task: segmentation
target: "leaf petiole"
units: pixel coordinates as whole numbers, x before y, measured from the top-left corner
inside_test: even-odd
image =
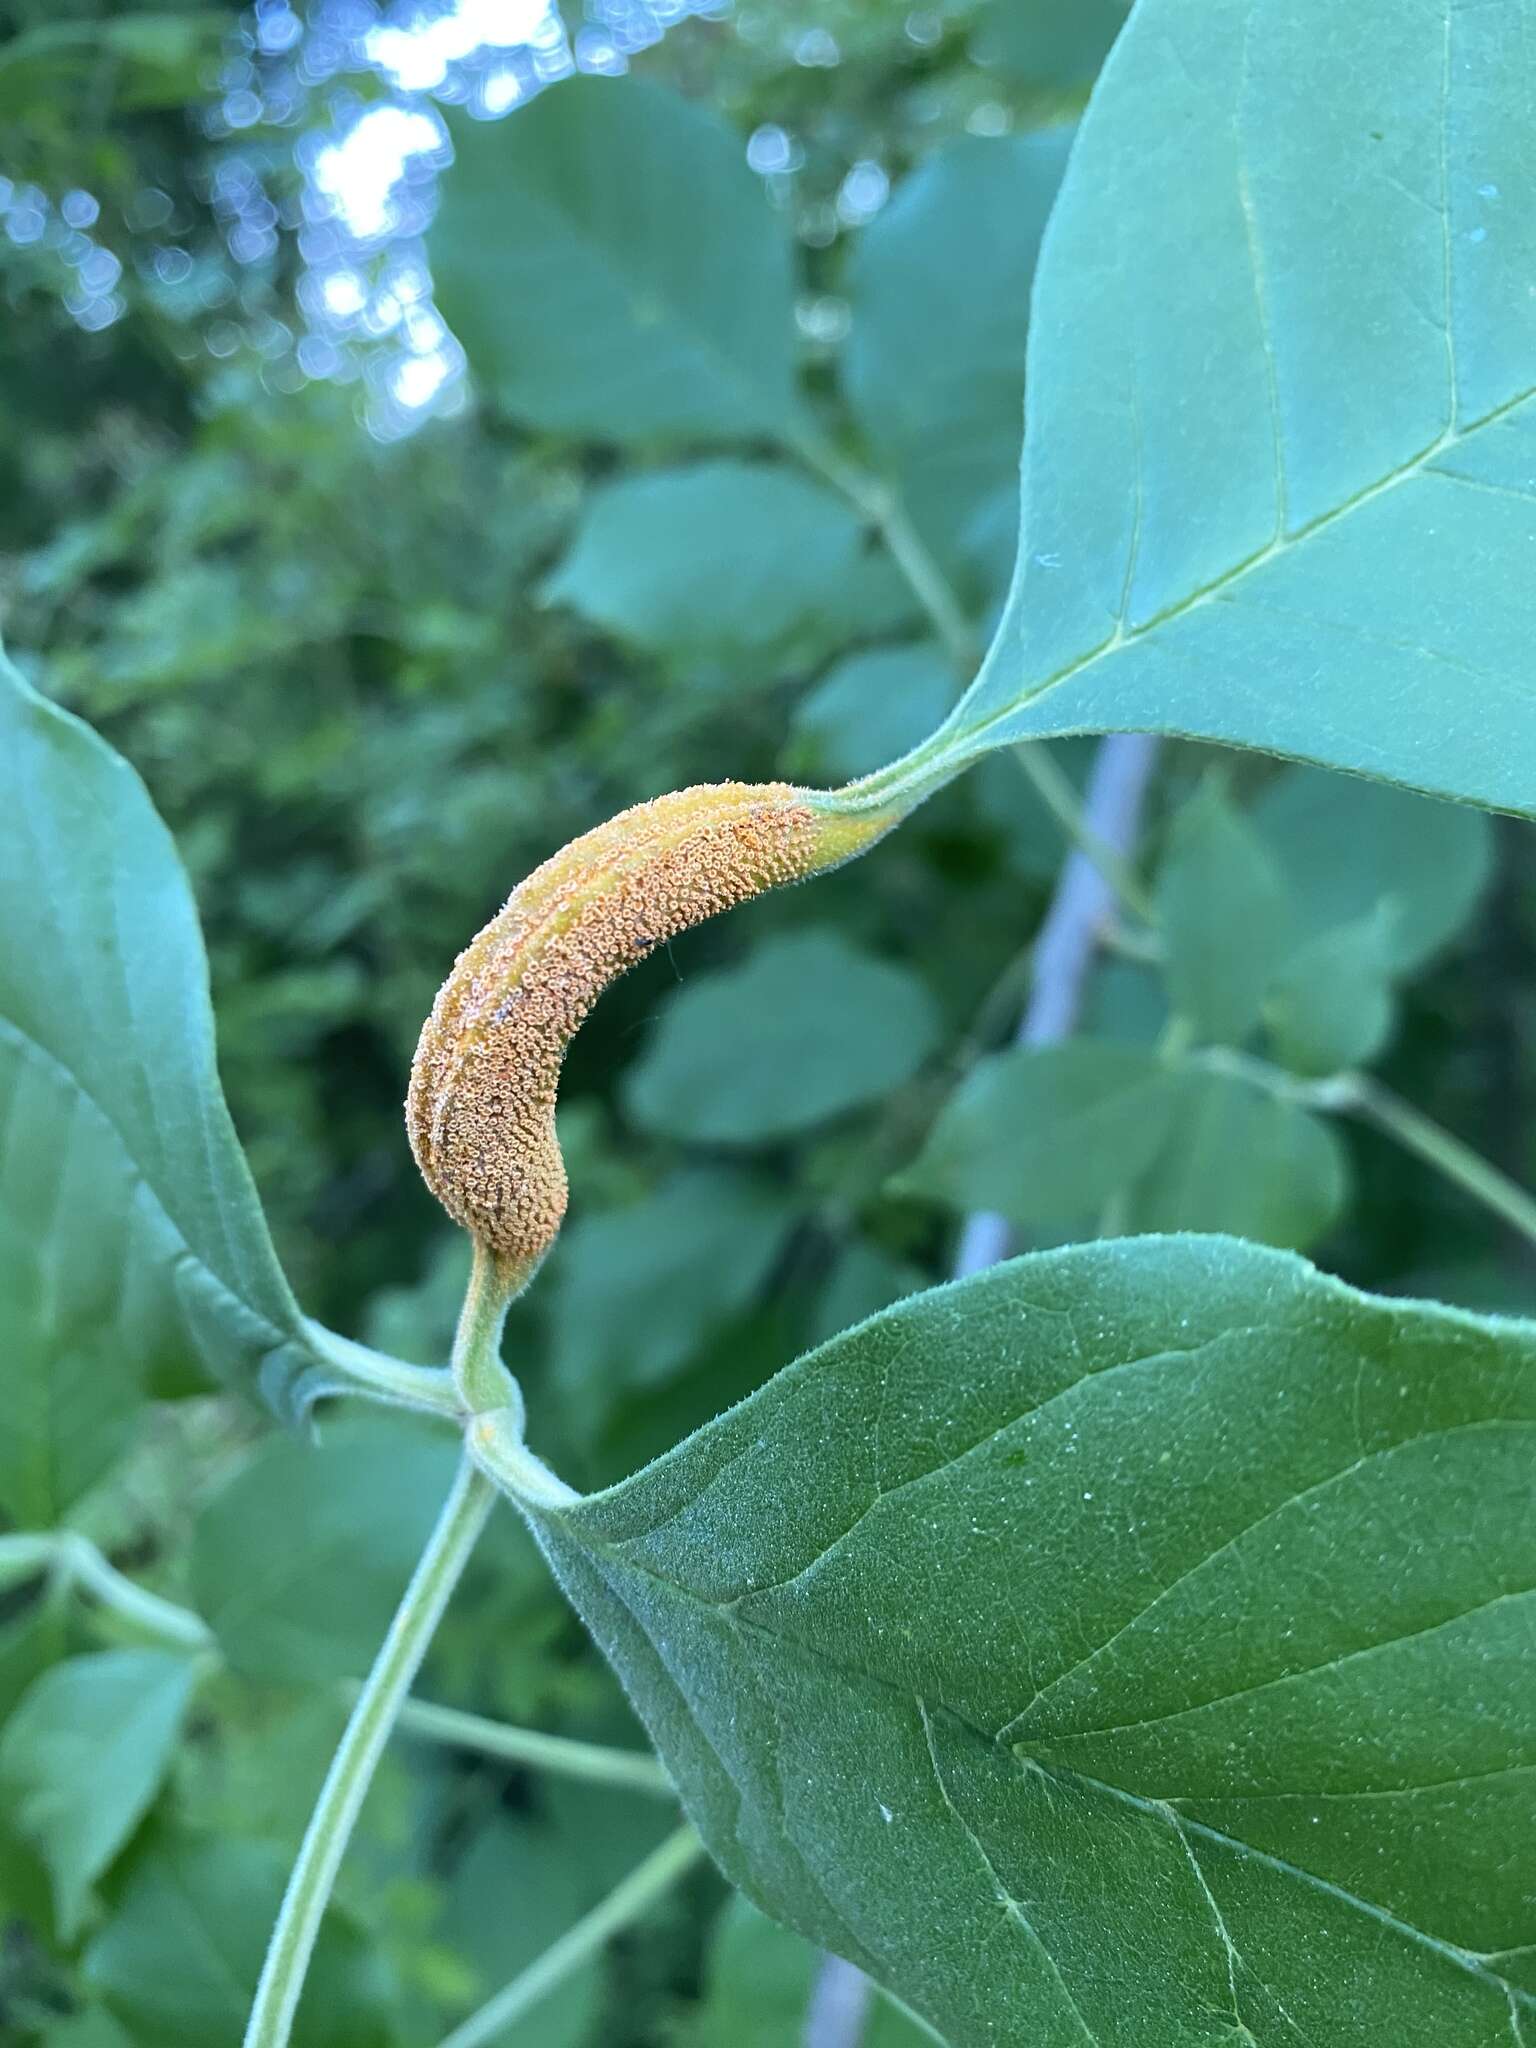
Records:
[[[353,1709],[322,1786],[287,1887],[269,1945],[244,2038],[244,2048],[286,2048],[307,1969],[345,1850],[380,1758],[428,1646],[496,1497],[494,1488],[467,1456],[460,1464],[452,1488]]]
[[[516,1977],[441,2041],[438,2048],[486,2048],[592,1955],[614,1934],[635,1921],[703,1855],[703,1844],[693,1828],[685,1825],[666,1839],[607,1896]]]

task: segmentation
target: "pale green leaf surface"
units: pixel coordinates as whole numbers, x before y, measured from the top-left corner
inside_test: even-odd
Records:
[[[827,781],[852,780],[874,770],[920,743],[944,717],[956,693],[953,673],[941,651],[930,644],[876,648],[845,656],[797,705],[794,716],[795,737],[812,762],[810,772]]]
[[[1266,1008],[1266,1019],[1275,1058],[1301,1074],[1323,1077],[1372,1060],[1388,1041],[1395,1018],[1390,966],[1392,919],[1380,913],[1323,931],[1299,946],[1275,979]]]
[[[897,1179],[900,1191],[934,1197],[961,1209],[996,1209],[1021,1226],[1071,1223],[1095,1211],[1150,1166],[1167,1141],[1181,1096],[1178,1078],[1154,1053],[1134,1046],[1081,1039],[1053,1046],[1018,1048],[981,1060],[947,1100],[917,1157]]]
[[[577,1412],[591,1420],[615,1388],[663,1384],[730,1318],[754,1300],[776,1260],[797,1213],[793,1204],[772,1182],[728,1169],[700,1168],[677,1173],[642,1202],[579,1216],[565,1230],[551,1261],[552,1360]]]
[[[479,1979],[471,2010],[537,1958],[594,1903],[580,1867],[580,1846],[529,1816],[491,1811],[456,1867],[450,1883],[447,1916],[455,1949],[472,1965]],[[530,2013],[495,2036],[494,2048],[580,2048],[591,2039],[601,1988],[599,1967],[589,1964],[570,1975]]]
[[[189,1657],[159,1650],[123,1648],[70,1658],[44,1673],[20,1700],[0,1740],[0,1787],[15,1828],[38,1849],[51,1875],[61,1937],[70,1942],[80,1927],[92,1884],[111,1863],[147,1810],[169,1766],[191,1696],[197,1668]]]
[[[171,840],[134,771],[86,726],[36,695],[0,657],[0,926],[0,1198],[7,1213],[0,1257],[15,1273],[29,1349],[0,1372],[62,1376],[45,1403],[65,1411],[75,1402],[82,1362],[121,1348],[136,1363],[157,1348],[190,1343],[222,1377],[258,1386],[273,1404],[292,1411],[314,1390],[318,1376],[301,1317],[280,1269],[218,1084],[204,952],[190,889]],[[46,1435],[47,1418],[27,1426]]]
[[[841,499],[783,466],[721,459],[672,470],[627,475],[592,494],[569,554],[544,589],[546,601],[568,604],[594,623],[639,647],[680,660],[707,655],[763,659],[842,608],[847,587],[858,571],[865,540],[858,520]],[[739,679],[744,686],[773,679],[748,672]]]
[[[1300,1249],[1314,1244],[1343,1211],[1348,1187],[1346,1159],[1339,1139],[1325,1121],[1294,1104],[1280,1099],[1240,1077],[1189,1063],[1172,1076],[1174,1101],[1169,1140],[1130,1195],[1126,1222],[1130,1229],[1153,1231],[1224,1231],[1270,1244]]]
[[[1529,742],[1536,604],[1536,331],[1529,286],[1536,269],[1535,1],[1301,0],[1281,8],[1254,0],[1142,0],[1110,56],[1085,115],[1040,257],[1031,330],[1021,554],[1003,625],[975,686],[923,758],[950,765],[1019,738],[1085,730],[1147,729],[1263,748],[1514,811],[1536,813],[1536,759]]]
[[[284,1858],[266,1844],[254,1841],[175,1838],[157,1842],[135,1864],[114,1917],[91,1942],[84,1963],[85,1979],[140,2040],[162,2048],[212,2048],[240,2040],[285,1879]],[[351,1921],[332,1909],[323,1924],[292,2035],[293,2048],[388,2048],[396,2037],[384,2014],[393,1988],[388,1967]]]
[[[671,998],[640,1059],[626,1075],[624,1098],[629,1113],[646,1130],[698,1143],[746,1145],[792,1136],[884,1096],[911,1077],[939,1040],[939,1016],[933,997],[910,970],[864,953],[831,929],[805,929],[766,940],[741,964],[694,977]]]
[[[1064,91],[1089,86],[1126,19],[1129,0],[1074,0],[1063,6],[1056,0],[992,0],[982,11],[973,45],[974,56],[984,65],[993,66],[1036,87]]]
[[[1258,797],[1251,820],[1280,865],[1293,898],[1301,936],[1311,937],[1382,914],[1388,966],[1399,976],[1419,967],[1450,939],[1472,913],[1491,876],[1494,858],[1492,822],[1481,812],[1467,806],[1425,800],[1406,791],[1298,766],[1278,775]]]
[[[1156,905],[1169,996],[1174,1010],[1204,1039],[1239,1045],[1257,1022],[1271,978],[1292,947],[1295,932],[1284,883],[1269,852],[1215,782],[1205,784],[1177,815],[1157,878]]]
[[[864,1965],[958,2048],[1202,2048],[1245,2039],[1261,2048],[1422,2041],[1440,2048],[1508,2048],[1536,2026],[1536,1993],[1516,1977],[1536,1934],[1536,1521],[1529,1510],[1536,1435],[1536,1327],[1360,1296],[1289,1256],[1224,1239],[1115,1241],[1037,1255],[901,1305],[792,1366],[751,1399],[621,1486],[535,1519],[554,1568],[615,1663],[719,1863],[766,1911]]]
[[[753,438],[795,431],[793,284],[787,239],[733,132],[713,114],[668,90],[635,78],[561,81],[504,122],[461,122],[429,246],[438,303],[466,348],[472,370],[501,407],[538,428],[629,444],[681,438]]]
[[[326,1423],[316,1444],[275,1435],[208,1500],[197,1519],[192,1542],[192,1596],[231,1666],[253,1680],[282,1684],[322,1683],[366,1673],[451,1483],[455,1457],[451,1437],[418,1422],[366,1415]]]
[[[132,2040],[104,2006],[85,2008],[48,2028],[41,2037],[41,2048],[135,2048]]]
[[[1036,254],[1072,142],[1070,126],[1016,137],[962,140],[935,154],[914,171],[858,237],[845,280],[852,322],[842,370],[850,407],[873,451],[923,535],[952,564],[968,566],[1000,595],[1013,549],[1017,503],[1017,444],[1023,412],[1025,343]]]

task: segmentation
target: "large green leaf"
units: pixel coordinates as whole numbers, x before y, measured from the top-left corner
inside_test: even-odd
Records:
[[[695,978],[672,997],[645,1051],[626,1078],[625,1103],[632,1116],[649,1130],[700,1143],[746,1145],[792,1136],[879,1098],[911,1078],[938,1041],[940,1016],[929,992],[910,970],[868,955],[828,928],[785,933],[762,943],[744,963]]]
[[[764,1909],[869,1968],[959,2048],[1325,2043],[1338,2048],[1412,2039],[1445,2048],[1506,2048],[1536,2021],[1536,1514],[1536,1326],[1363,1297],[1289,1256],[1226,1239],[1149,1239],[1042,1253],[897,1307],[813,1354],[632,1480],[566,1508],[529,1507],[554,1568],[620,1672],[718,1861]]]
[[[369,1414],[328,1424],[318,1445],[276,1435],[205,1504],[193,1533],[192,1576],[195,1605],[211,1625],[228,1664],[249,1677],[280,1684],[301,1684],[361,1676],[367,1671],[451,1482],[455,1451],[446,1435],[413,1421]]]
[[[1273,975],[1294,944],[1294,915],[1278,870],[1263,844],[1215,783],[1206,783],[1176,816],[1157,880],[1157,921],[1164,948],[1164,969],[1171,1007],[1199,1036],[1239,1045],[1257,1022]]]
[[[616,1391],[666,1383],[729,1319],[740,1314],[760,1292],[798,1215],[795,1203],[773,1182],[719,1166],[680,1171],[642,1201],[579,1215],[567,1228],[551,1259],[552,1366],[577,1412],[591,1428]]]
[[[18,1290],[7,1289],[21,1333],[0,1374],[70,1376],[54,1405],[78,1405],[81,1361],[109,1359],[115,1345],[133,1361],[173,1344],[192,1345],[221,1376],[258,1385],[272,1403],[291,1412],[324,1383],[318,1355],[280,1269],[217,1080],[206,964],[191,892],[171,840],[134,771],[85,725],[33,692],[0,657],[0,1185],[5,1214],[0,1255]]]
[[[1261,1088],[1246,1077],[1212,1069],[1192,1061],[1178,1069],[1170,1139],[1130,1196],[1126,1221],[1131,1229],[1150,1231],[1228,1231],[1269,1244],[1301,1250],[1315,1243],[1344,1209],[1348,1188],[1347,1160],[1337,1134],[1318,1116]]]
[[[43,1674],[19,1702],[0,1743],[0,1786],[19,1832],[37,1847],[52,1878],[60,1936],[72,1941],[82,1920],[90,1888],[120,1850],[149,1807],[168,1768],[191,1697],[197,1666],[191,1658],[161,1650],[122,1648],[67,1659]]]
[[[1407,974],[1433,956],[1469,918],[1493,872],[1492,822],[1481,812],[1462,805],[1430,802],[1405,791],[1297,766],[1274,777],[1253,807],[1253,823],[1283,869],[1303,938],[1315,938],[1365,920],[1382,919],[1387,967],[1397,974]]]
[[[85,1980],[133,2031],[135,2040],[166,2048],[208,2048],[240,2039],[285,1881],[284,1857],[263,1842],[171,1837],[155,1842],[136,1862],[114,1917],[93,1940],[84,1961]],[[387,1963],[351,1920],[333,1907],[325,1917],[292,2036],[296,2048],[389,2048],[396,2037],[386,2017],[395,1986]]]
[[[1536,342],[1529,283],[1536,272],[1536,0],[1351,0],[1141,1],[1106,64],[1081,128],[1040,258],[1031,327],[1021,549],[1007,612],[980,676],[923,758],[939,772],[996,745],[1053,733],[1128,727],[1270,749],[1518,812],[1536,813],[1536,757],[1529,712],[1536,622]]]
[[[1095,1217],[1107,1200],[1151,1165],[1167,1142],[1182,1096],[1175,1072],[1150,1050],[1086,1038],[1058,1045],[1016,1047],[978,1062],[945,1104],[917,1157],[898,1178],[899,1191],[939,1198],[961,1209],[996,1209],[1020,1226],[1072,1224]]]
[[[545,587],[546,599],[569,604],[590,620],[639,647],[683,661],[708,656],[737,659],[736,687],[773,680],[763,669],[767,656],[827,638],[827,620],[841,620],[857,590],[865,539],[857,516],[828,489],[781,465],[722,459],[656,472],[627,474],[591,495],[569,554]]]
[[[843,368],[849,403],[873,451],[923,533],[947,560],[975,572],[1000,597],[1013,551],[1017,512],[1017,434],[1023,406],[1025,346],[1030,290],[1039,243],[1066,161],[1072,130],[1066,127],[1016,137],[958,142],[920,165],[857,239],[847,278],[852,325]]]
[[[503,408],[539,427],[629,444],[673,438],[782,436],[795,431],[793,288],[788,243],[734,135],[718,118],[669,91],[634,79],[577,78],[553,87],[505,123],[460,123],[430,250],[439,303],[466,347],[471,367]]]

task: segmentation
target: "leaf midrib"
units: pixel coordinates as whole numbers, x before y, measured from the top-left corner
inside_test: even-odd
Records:
[[[1218,576],[1133,627],[1121,623],[1096,647],[1015,695],[1007,704],[973,724],[955,725],[955,739],[969,748],[993,728],[1126,647],[1137,644],[1170,623],[1238,588],[1246,577],[1275,559],[1280,559],[1373,500],[1426,473],[1441,473],[1451,482],[1466,481],[1449,472],[1435,472],[1430,468],[1436,457],[1483,432],[1536,397],[1536,384],[1509,398],[1465,426],[1447,425],[1432,441],[1402,464],[1288,534],[1280,534]],[[972,689],[980,685],[991,662],[1015,635],[1009,630],[1006,639],[1001,631]],[[1028,545],[1027,508],[1020,545],[1022,556]],[[956,709],[957,721],[964,705]]]

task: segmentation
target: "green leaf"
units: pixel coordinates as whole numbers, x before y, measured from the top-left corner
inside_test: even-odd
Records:
[[[136,2036],[161,2048],[204,2048],[240,2040],[285,1880],[284,1857],[263,1843],[171,1837],[137,1861],[114,1918],[94,1940],[85,1957],[85,1979]],[[351,1921],[333,1910],[327,1914],[307,1977],[292,2039],[297,2048],[390,2048],[395,2036],[384,2018],[391,1988],[388,1971]]]
[[[1215,782],[1207,782],[1177,815],[1157,879],[1157,919],[1165,950],[1165,971],[1172,1007],[1203,1038],[1236,1045],[1244,1040],[1258,1020],[1272,976],[1294,943],[1293,919],[1285,888],[1270,854]]]
[[[109,1378],[113,1346],[135,1361],[164,1346],[191,1344],[222,1377],[257,1385],[275,1407],[295,1413],[324,1383],[301,1316],[279,1267],[217,1080],[205,958],[190,889],[170,838],[133,770],[86,726],[35,694],[0,657],[0,1149],[1,1259],[16,1288],[8,1313],[22,1322],[27,1350],[3,1369],[21,1376],[58,1376],[29,1425],[32,1497],[56,1417],[75,1408],[93,1363]],[[105,1385],[105,1403],[121,1410],[125,1395]]]
[[[1321,1119],[1237,1076],[1190,1063],[1178,1072],[1171,1137],[1131,1196],[1126,1227],[1146,1231],[1227,1231],[1281,1247],[1305,1248],[1315,1242],[1341,1214],[1347,1195],[1347,1167],[1340,1141]]]
[[[1452,938],[1474,910],[1491,876],[1494,852],[1491,820],[1468,806],[1430,802],[1402,790],[1296,767],[1276,777],[1258,797],[1252,822],[1279,862],[1294,900],[1302,936],[1315,936],[1383,913],[1387,965],[1396,976],[1419,967]]]
[[[1274,982],[1265,1012],[1276,1058],[1302,1075],[1327,1076],[1372,1059],[1388,1040],[1394,1019],[1390,963],[1392,918],[1378,913],[1322,932],[1298,948]]]
[[[1067,158],[1073,130],[1064,127],[1018,137],[960,141],[926,159],[857,238],[846,281],[852,324],[843,363],[849,407],[921,532],[951,563],[967,565],[1000,594],[1013,552],[1017,497],[1017,447],[1023,416],[1025,342],[1036,254]]]
[[[767,1918],[738,1892],[719,1915],[710,1946],[703,1997],[689,2017],[681,2048],[786,2048],[804,2033],[807,2009],[824,1956],[800,1936]],[[884,1999],[876,1997],[859,2038],[862,2048],[917,2048],[932,2041],[932,2035]]]
[[[1069,1224],[1094,1215],[1110,1198],[1150,1166],[1167,1141],[1182,1095],[1177,1075],[1151,1052],[1134,1046],[1082,1039],[1052,1046],[1021,1047],[980,1061],[948,1099],[916,1160],[898,1177],[898,1190],[943,1200],[958,1209],[996,1209],[1020,1226]]]
[[[575,1923],[592,1902],[577,1862],[580,1847],[522,1815],[491,1811],[455,1870],[449,1892],[447,1920],[455,1948],[477,1969],[476,2007],[534,1960]],[[580,2048],[592,2039],[601,1991],[600,1966],[592,1962],[571,1974],[525,2018],[493,2036],[491,2048]]]
[[[18,1118],[0,1155],[0,1376],[0,1508],[21,1528],[43,1529],[56,1524],[119,1458],[143,1406],[142,1365],[160,1348],[163,1332],[153,1326],[131,1330],[106,1307],[100,1323],[85,1323],[86,1301],[100,1302],[102,1272],[92,1240],[78,1228],[78,1214],[55,1214],[50,1205],[31,1207],[18,1193],[25,1188],[34,1198],[57,1164],[56,1131],[41,1123],[31,1138],[21,1136]]]
[[[211,9],[184,13],[144,11],[117,18],[44,23],[15,36],[0,54],[0,110],[23,131],[43,120],[63,122],[92,114],[99,121],[110,105],[129,113],[172,108],[206,98],[208,66],[215,64],[234,24],[232,15]]]
[[[778,1188],[738,1172],[702,1168],[677,1174],[643,1202],[576,1218],[565,1232],[552,1260],[553,1355],[556,1372],[591,1419],[614,1389],[661,1384],[682,1366],[711,1334],[754,1300],[778,1257],[796,1212]]]
[[[1535,340],[1528,286],[1536,268],[1536,128],[1529,119],[1536,0],[1452,8],[1446,0],[1301,0],[1281,8],[1250,0],[1141,0],[1113,52],[1085,115],[1040,258],[1030,342],[1021,550],[1008,608],[981,674],[947,726],[898,779],[911,782],[1018,739],[1085,730],[1146,729],[1263,748],[1518,812],[1536,815],[1536,761],[1525,711],[1536,631]]]
[[[105,2007],[92,2005],[49,2027],[41,2037],[41,2048],[135,2048],[132,2040]]]
[[[794,717],[796,738],[813,765],[806,771],[829,781],[850,781],[871,772],[917,745],[944,716],[956,693],[953,673],[941,652],[930,645],[878,648],[844,657],[797,705]]]
[[[1090,86],[1127,17],[1128,0],[1075,0],[1065,7],[1056,0],[992,0],[982,11],[972,51],[979,64],[997,68],[1034,87],[1063,92]]]
[[[575,78],[543,93],[505,123],[461,122],[454,127],[455,165],[444,179],[441,209],[428,242],[438,302],[466,348],[471,367],[500,406],[539,428],[630,444],[670,439],[787,436],[795,431],[793,284],[787,240],[734,134],[714,115],[665,89],[634,79]]]
[[[928,990],[910,971],[859,951],[831,929],[809,929],[766,940],[740,965],[697,976],[672,996],[640,1059],[627,1074],[624,1097],[629,1112],[644,1129],[697,1143],[747,1145],[793,1136],[888,1094],[912,1076],[937,1043],[940,1019]]]
[[[170,1764],[190,1699],[198,1667],[186,1656],[155,1650],[111,1650],[68,1659],[43,1674],[20,1700],[0,1739],[0,1785],[18,1831],[39,1849],[53,1882],[60,1936],[71,1942],[82,1923],[91,1886],[117,1855],[150,1806]]]
[[[192,1538],[193,1603],[211,1626],[230,1665],[252,1679],[278,1684],[322,1683],[366,1673],[449,1488],[454,1464],[453,1445],[442,1432],[391,1417],[352,1417],[326,1425],[318,1444],[274,1436],[203,1507]]]
[[[907,1302],[795,1364],[754,1397],[624,1484],[565,1508],[531,1510],[566,1589],[615,1663],[718,1861],[764,1910],[864,1965],[958,2048],[1157,2040],[1158,2048],[1428,2041],[1440,2048],[1495,2048],[1536,2019],[1536,1990],[1516,1953],[1536,1941],[1536,1690],[1531,1631],[1535,1594],[1536,1327],[1361,1296],[1288,1256],[1228,1240],[1113,1241],[1037,1255]]]
[[[569,554],[544,589],[545,600],[569,604],[594,623],[637,646],[681,662],[707,656],[757,659],[784,649],[845,605],[848,583],[858,573],[864,542],[859,520],[832,493],[780,466],[723,459],[674,470],[626,475],[592,495]],[[772,676],[739,676],[738,687],[770,681]]]

